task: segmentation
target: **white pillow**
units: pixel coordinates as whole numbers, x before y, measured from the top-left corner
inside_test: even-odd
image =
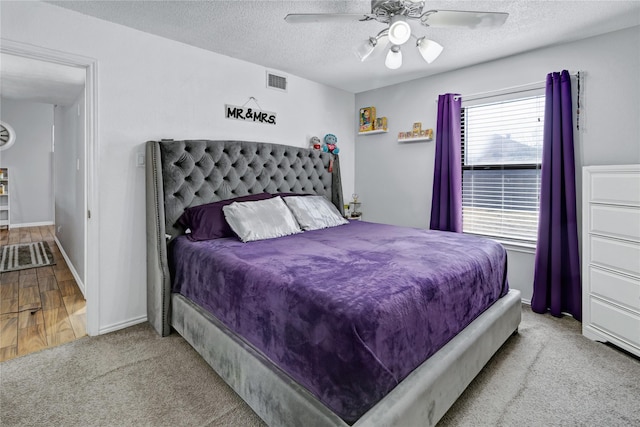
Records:
[[[293,213],[301,228],[306,231],[332,227],[347,224],[347,220],[341,216],[337,208],[323,196],[288,196],[283,199]]]
[[[227,222],[240,239],[244,242],[274,238],[302,232],[298,224],[292,214],[283,201],[281,197],[278,196],[267,200],[244,202],[235,202],[223,207],[223,211]]]

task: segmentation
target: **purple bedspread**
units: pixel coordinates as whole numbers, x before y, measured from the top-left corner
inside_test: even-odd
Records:
[[[347,422],[352,423],[383,397],[414,369],[439,349],[508,290],[506,275],[506,250],[496,242],[467,235],[354,221],[346,225],[262,241],[243,243],[233,237],[193,243],[183,236],[176,239],[172,247],[174,281],[173,289],[206,309],[259,350]]]

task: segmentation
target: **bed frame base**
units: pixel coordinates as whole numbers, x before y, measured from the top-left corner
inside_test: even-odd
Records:
[[[521,306],[520,291],[510,290],[508,294],[495,303],[441,349],[416,369],[382,400],[354,423],[353,427],[376,426],[434,426],[453,404],[504,342],[517,331],[521,318]],[[178,294],[173,294],[171,325],[267,424],[273,426],[349,426],[345,422],[324,406],[312,395],[275,366],[259,352],[233,335],[221,322],[199,307]]]

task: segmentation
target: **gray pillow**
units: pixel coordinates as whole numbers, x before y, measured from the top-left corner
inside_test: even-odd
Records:
[[[306,231],[332,227],[347,224],[347,220],[341,216],[337,208],[323,196],[290,196],[283,199],[292,212],[301,228]]]
[[[274,238],[302,232],[298,224],[292,214],[283,201],[280,196],[265,200],[246,202],[235,202],[223,207],[223,211],[227,222],[231,228],[243,242],[253,241]]]

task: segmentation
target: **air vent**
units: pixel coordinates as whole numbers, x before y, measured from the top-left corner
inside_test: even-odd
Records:
[[[274,73],[267,71],[267,88],[283,91],[287,92],[287,81],[286,77],[274,74]]]

